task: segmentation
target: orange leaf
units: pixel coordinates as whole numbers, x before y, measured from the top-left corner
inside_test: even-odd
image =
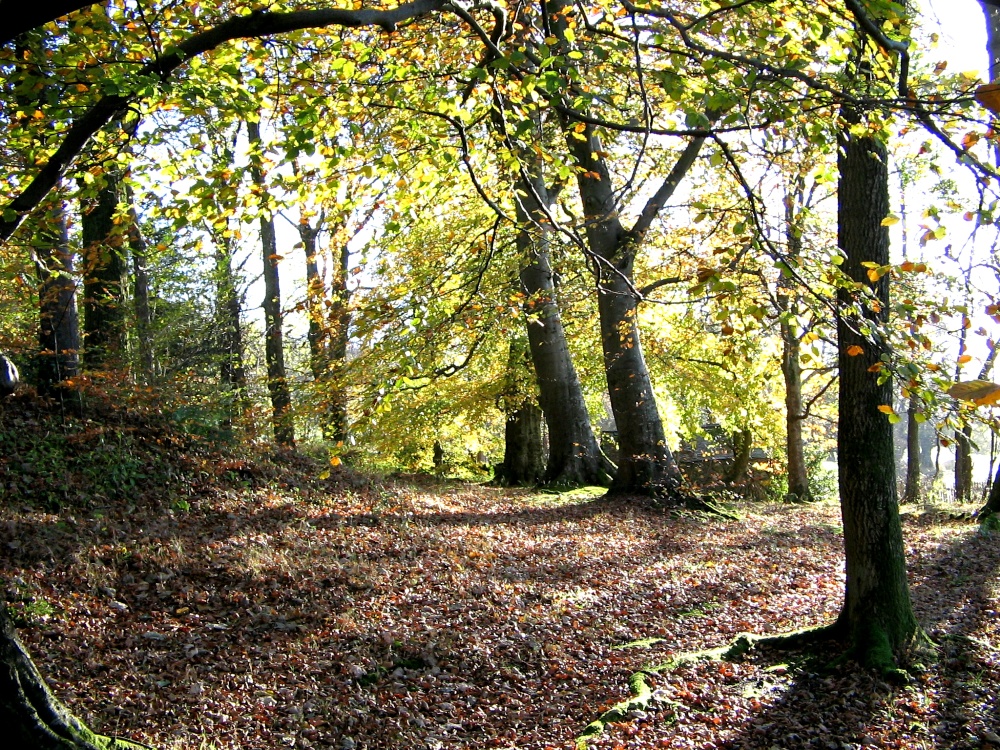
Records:
[[[958,364],[964,364],[970,362],[972,359],[971,355],[961,355],[957,360]]]
[[[850,356],[857,356],[863,354],[864,350],[861,346],[857,345],[852,345],[847,349],[846,353]]]
[[[952,398],[971,401],[979,405],[985,405],[994,403],[1000,400],[1000,386],[992,382],[983,380],[975,380],[971,381],[954,383],[947,392]]]
[[[878,406],[878,410],[883,413],[888,414],[893,414],[894,412],[892,406],[883,404]]]

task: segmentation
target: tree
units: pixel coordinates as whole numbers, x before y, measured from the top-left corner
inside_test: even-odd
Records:
[[[126,261],[123,245],[124,236],[118,228],[117,218],[121,188],[121,175],[115,172],[106,172],[94,196],[83,205],[81,227],[84,329],[84,363],[87,370],[99,370],[119,360],[124,353],[126,316],[125,291]]]
[[[543,413],[538,405],[535,393],[536,380],[533,376],[531,358],[525,336],[514,333],[510,340],[506,381],[498,401],[505,418],[504,433],[504,455],[502,463],[495,467],[494,483],[503,486],[532,486],[542,481],[545,470],[542,446],[542,425]]]
[[[32,243],[38,280],[39,320],[39,339],[38,388],[44,395],[66,395],[60,384],[78,374],[80,341],[75,279],[73,275],[73,254],[70,248],[63,202],[57,199],[49,202],[49,211],[37,212],[39,219]]]
[[[846,597],[837,623],[861,661],[878,668],[891,669],[910,646],[918,630],[907,583],[901,525],[898,512],[892,427],[887,413],[892,413],[893,384],[882,357],[889,354],[886,327],[889,313],[889,274],[870,274],[871,269],[889,265],[889,234],[883,221],[889,214],[888,182],[889,178],[888,153],[876,113],[845,105],[841,110],[843,125],[838,144],[838,243],[845,260],[841,267],[846,280],[838,291],[837,331],[839,379],[838,459],[846,561]],[[860,67],[860,54],[854,63]]]
[[[539,402],[549,428],[549,454],[544,480],[548,484],[606,485],[614,468],[604,456],[595,438],[579,380],[569,350],[557,300],[549,248],[552,230],[550,220],[549,190],[537,164],[517,184],[515,198],[518,223],[517,245],[521,255],[526,260],[518,276],[526,297],[524,306],[528,338],[540,395]]]
[[[252,151],[250,159],[250,172],[261,202],[260,231],[264,276],[265,353],[267,368],[267,385],[271,400],[273,433],[277,443],[283,447],[295,448],[294,419],[291,406],[291,396],[284,362],[283,323],[278,265],[281,259],[278,253],[274,222],[269,205],[268,189],[262,164],[263,150],[259,121],[247,120],[248,135]]]

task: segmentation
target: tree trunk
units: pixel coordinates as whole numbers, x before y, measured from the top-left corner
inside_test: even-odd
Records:
[[[724,480],[728,484],[733,484],[743,481],[748,473],[752,448],[752,432],[749,428],[744,430],[735,430],[732,435],[733,451],[733,463]]]
[[[544,466],[541,435],[542,411],[532,399],[526,398],[521,403],[520,408],[507,415],[505,423],[505,450],[503,463],[498,466],[494,483],[501,486],[531,487],[537,484],[544,475]]]
[[[517,237],[518,250],[529,260],[520,272],[520,282],[528,298],[524,305],[529,345],[539,388],[539,402],[549,429],[549,455],[543,482],[556,485],[608,485],[615,468],[601,450],[593,431],[579,380],[571,358],[557,302],[548,246],[550,229],[539,202],[548,203],[548,191],[541,176],[536,176],[530,183],[523,179],[517,186],[517,216],[521,225]]]
[[[838,290],[839,427],[838,432],[839,478],[846,557],[846,594],[838,625],[849,639],[854,653],[864,664],[889,670],[909,645],[917,631],[906,576],[903,541],[897,503],[892,425],[880,408],[892,405],[892,380],[880,371],[880,356],[888,350],[881,330],[889,316],[889,274],[885,274],[873,285],[868,281],[866,261],[879,267],[889,264],[889,233],[881,221],[889,214],[887,149],[876,137],[853,135],[846,127],[840,135],[838,213],[839,244],[845,259],[842,270],[861,289],[872,293],[874,300],[851,289]],[[860,120],[851,112],[844,112],[849,125]]]
[[[326,295],[325,284],[319,272],[317,256],[317,240],[321,230],[321,226],[313,227],[304,214],[299,221],[298,232],[303,245],[306,264],[306,304],[308,316],[308,328],[307,337],[310,353],[310,368],[315,381],[322,381],[326,375],[328,363],[327,335],[323,305]]]
[[[138,357],[138,367],[141,382],[148,385],[154,380],[154,358],[152,340],[152,319],[149,301],[149,280],[147,262],[148,249],[140,229],[139,218],[134,205],[131,190],[127,194],[130,202],[129,214],[128,242],[131,255],[133,271],[133,306],[136,323],[136,346]]]
[[[249,414],[251,407],[245,362],[240,297],[237,287],[237,281],[232,266],[232,250],[228,238],[218,235],[215,239],[216,286],[216,300],[219,342],[221,352],[220,381],[229,394],[225,417],[222,421],[223,429],[232,429],[233,423]]]
[[[545,467],[542,445],[542,412],[537,404],[534,394],[534,384],[528,385],[532,372],[529,345],[523,336],[513,335],[510,342],[506,381],[504,390],[497,401],[505,415],[505,449],[503,462],[496,467],[493,483],[500,486],[533,486],[543,479]]]
[[[142,747],[137,744],[96,735],[71,713],[67,707],[53,695],[18,638],[4,602],[0,602],[0,724],[4,731],[4,747],[8,750],[111,750]]]
[[[984,518],[992,514],[996,514],[1000,513],[1000,466],[998,469],[991,486],[989,495],[986,504],[977,512],[977,517]]]
[[[38,365],[38,391],[46,396],[64,395],[60,383],[79,374],[80,335],[75,282],[73,275],[73,258],[69,243],[64,207],[61,201],[56,201],[47,215],[41,218],[42,226],[36,234],[35,244],[36,270],[39,282],[39,335],[40,353]]]
[[[289,387],[286,374],[283,351],[283,318],[281,309],[277,246],[273,217],[268,212],[260,220],[263,259],[265,294],[263,305],[265,320],[265,354],[267,369],[267,384],[272,406],[273,433],[277,444],[294,449],[294,425]],[[261,140],[259,122],[247,121],[249,141],[255,152],[250,161],[250,169],[253,182],[263,193],[266,187],[261,161]]]
[[[916,395],[911,395],[908,400],[907,419],[907,464],[903,503],[915,503],[919,501],[921,492],[920,486],[921,474],[920,425],[916,417],[919,412],[919,405]]]
[[[340,248],[338,263],[331,284],[330,298],[333,303],[329,311],[329,339],[328,370],[329,392],[326,396],[327,400],[328,430],[333,441],[340,442],[347,440],[349,431],[349,420],[346,375],[346,370],[351,323],[350,292],[348,285],[350,253],[346,240]]]
[[[804,418],[803,407],[799,339],[787,322],[782,321],[780,325],[782,342],[782,356],[781,367],[785,388],[786,449],[788,494],[787,499],[792,502],[807,502],[811,499],[802,430]]]
[[[972,445],[971,441],[972,429],[970,424],[955,432],[955,455],[954,484],[955,502],[964,503],[971,501],[973,480],[972,463]]]
[[[667,444],[641,345],[637,320],[637,300],[631,285],[632,257],[628,254],[623,262],[615,263],[612,271],[602,270],[598,283],[598,304],[604,362],[610,400],[618,434],[619,450],[618,470],[611,488],[612,493],[625,494],[662,495],[677,499],[682,480],[679,469]]]
[[[802,383],[800,357],[800,337],[791,324],[791,319],[798,314],[798,294],[794,287],[795,281],[781,277],[777,298],[780,314],[780,334],[782,342],[782,354],[781,367],[785,389],[786,455],[787,467],[787,499],[792,502],[807,502],[811,499],[805,455],[802,429],[805,416],[802,395]],[[805,190],[803,177],[799,175],[794,187],[785,194],[785,231],[789,259],[799,259],[802,253],[802,231],[801,210],[805,208]]]
[[[120,175],[107,172],[105,176],[106,182],[98,191],[92,202],[82,208],[81,236],[82,248],[82,267],[84,298],[84,363],[87,370],[98,370],[116,362],[124,351],[126,316],[124,297],[126,266],[122,246],[123,236],[116,230],[115,217],[119,199]]]
[[[634,228],[629,232],[622,226],[616,197],[600,142],[592,126],[587,125],[582,135],[567,127],[567,143],[576,163],[578,185],[586,221],[589,250],[599,260],[593,264],[597,278],[598,305],[603,355],[610,399],[619,437],[619,457],[618,470],[611,488],[612,493],[654,495],[680,499],[681,474],[668,446],[642,350],[637,315],[639,297],[632,283],[635,254],[652,220],[695,160],[704,139],[693,139],[656,193],[647,203]]]

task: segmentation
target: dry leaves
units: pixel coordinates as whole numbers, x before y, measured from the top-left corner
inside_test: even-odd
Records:
[[[162,747],[269,748],[568,748],[587,723],[625,697],[630,674],[682,652],[722,645],[741,632],[774,633],[832,620],[842,597],[842,540],[836,507],[746,505],[738,523],[692,515],[672,516],[620,502],[411,480],[311,493],[305,502],[293,476],[280,481],[204,486],[185,512],[158,502],[93,502],[49,513],[8,501],[0,521],[3,575],[24,624],[21,634],[57,693],[98,728]],[[997,729],[997,543],[965,525],[912,521],[906,524],[915,603],[928,632],[940,645],[941,658],[905,688],[892,687],[848,665],[829,671],[758,651],[740,664],[693,664],[652,678],[655,701],[591,744],[611,748],[980,747]],[[642,647],[618,648],[642,638],[663,639]]]

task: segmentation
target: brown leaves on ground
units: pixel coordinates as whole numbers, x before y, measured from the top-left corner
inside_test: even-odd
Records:
[[[209,486],[190,496],[185,509],[151,499],[83,502],[46,512],[8,496],[0,513],[0,570],[22,624],[21,635],[57,693],[97,729],[167,748],[567,748],[589,721],[626,696],[629,675],[674,654],[722,645],[741,632],[772,633],[828,622],[836,616],[842,595],[842,540],[836,507],[746,505],[736,523],[698,515],[673,515],[585,495],[555,496],[443,483],[388,482],[303,494],[290,472],[280,479]],[[689,665],[651,678],[655,701],[591,743],[606,748],[980,747],[997,728],[997,596],[998,544],[964,524],[909,523],[906,528],[915,603],[941,655],[906,687],[891,686],[846,664],[831,670],[757,649],[742,663]],[[663,639],[644,647],[615,648],[642,638]]]

